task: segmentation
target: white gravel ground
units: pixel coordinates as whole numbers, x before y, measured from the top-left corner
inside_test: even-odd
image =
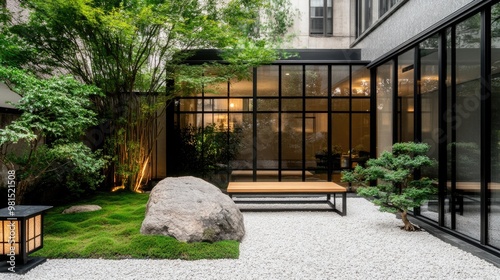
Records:
[[[23,275],[0,275],[0,279],[145,279],[229,279],[233,280],[246,279],[494,279],[500,279],[500,268],[442,241],[426,232],[406,232],[399,229],[401,221],[391,214],[379,212],[371,203],[362,198],[348,198],[347,216],[342,217],[332,212],[244,212],[246,235],[240,247],[240,259],[187,261],[177,260],[151,260],[51,259]]]

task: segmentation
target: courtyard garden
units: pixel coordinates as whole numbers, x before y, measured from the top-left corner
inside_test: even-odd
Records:
[[[145,215],[145,209],[149,195],[123,191],[114,193],[101,193],[72,205],[77,205],[88,204],[102,206],[101,210],[90,212],[62,214],[63,210],[71,205],[62,205],[49,210],[45,216],[44,248],[31,255],[49,258],[96,258],[113,259],[136,258],[161,259],[182,259],[191,260],[202,259],[239,258],[239,241],[223,241],[211,243],[205,242],[186,243],[177,241],[175,238],[166,236],[143,235],[139,232]]]

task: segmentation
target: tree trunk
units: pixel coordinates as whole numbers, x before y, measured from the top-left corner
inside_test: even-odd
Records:
[[[403,210],[405,211],[401,212],[401,218],[404,224],[404,226],[400,229],[403,229],[407,231],[415,231],[419,229],[418,226],[415,225],[411,223],[408,219],[407,214],[408,216],[407,210]]]
[[[26,193],[27,189],[30,184],[30,183],[27,178],[24,180],[19,180],[16,186],[16,195],[15,199],[16,205],[22,205],[24,201],[24,197]]]

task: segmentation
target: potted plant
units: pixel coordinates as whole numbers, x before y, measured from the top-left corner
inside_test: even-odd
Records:
[[[328,150],[329,149],[325,148],[316,153],[315,155],[317,163],[317,166],[322,168],[327,169],[329,160],[330,158],[330,165],[334,171],[340,169],[340,160],[342,152],[342,147],[339,145],[333,145],[331,148],[331,156],[328,155]]]

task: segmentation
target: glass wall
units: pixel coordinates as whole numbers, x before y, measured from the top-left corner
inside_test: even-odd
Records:
[[[397,125],[398,137],[398,142],[404,142],[413,141],[415,136],[414,131],[414,83],[414,61],[415,53],[414,48],[398,57],[397,88],[397,95],[398,121]]]
[[[392,150],[393,138],[393,120],[392,116],[393,112],[393,62],[391,61],[377,68],[376,87],[377,85],[376,99],[377,113],[376,111],[377,129],[377,155],[380,155],[384,151],[388,151]]]
[[[439,120],[439,52],[439,35],[435,34],[419,44],[420,77],[419,92],[421,113],[420,117],[421,127],[421,141],[428,144],[430,147],[428,154],[429,158],[437,160],[435,166],[424,168],[421,172],[421,176],[431,178],[439,178],[439,143],[440,139]],[[435,195],[421,207],[420,214],[438,222],[438,190]],[[434,188],[438,188],[437,183]]]
[[[377,154],[391,145],[393,141],[420,141],[430,145],[428,156],[436,160],[436,165],[421,170],[417,175],[435,179],[436,195],[432,196],[414,213],[418,218],[451,230],[464,239],[477,245],[486,246],[500,254],[500,111],[500,4],[482,6],[469,15],[458,18],[420,40],[402,48],[375,68],[376,80]],[[389,103],[392,96],[399,103],[393,105]],[[396,138],[391,136],[393,131],[398,133]],[[392,112],[390,108],[398,108],[397,112]],[[397,76],[397,84],[392,81]],[[397,71],[395,76],[391,71]]]
[[[201,148],[195,147],[193,149],[203,162],[220,167],[228,174],[228,181],[331,181],[340,182],[341,171],[366,162],[370,155],[370,72],[364,65],[316,65],[291,64],[262,66],[252,70],[255,80],[247,81],[230,81],[226,84],[208,86],[195,97],[179,98],[176,110],[176,124],[181,129],[192,128],[193,133],[188,140],[195,143],[202,142]],[[205,158],[211,154],[212,139],[220,139],[217,145],[226,144],[228,151],[224,158]],[[214,133],[218,135],[207,137],[206,133]]]
[[[491,195],[489,199],[488,224],[488,243],[497,248],[500,248],[500,111],[495,108],[500,108],[500,20],[500,4],[495,4],[492,9],[491,24],[491,100],[490,104],[493,109],[491,112],[491,120],[490,124],[491,132],[491,155],[490,159],[491,169],[491,182],[487,185]]]
[[[305,104],[304,113],[305,159],[305,180],[328,180],[328,166],[325,162],[328,158],[322,157],[324,150],[327,154],[329,128],[328,113],[329,89],[328,84],[329,80],[328,73],[328,65],[305,65]]]
[[[480,195],[481,163],[480,153],[481,137],[481,100],[480,69],[481,63],[480,40],[480,26],[481,18],[478,14],[460,23],[456,27],[455,47],[456,51],[456,70],[454,101],[450,106],[454,106],[454,130],[450,144],[453,148],[452,167],[455,171],[452,178],[455,189],[454,195],[460,209],[456,218],[456,230],[467,235],[479,240],[480,228],[480,208],[481,200]]]

